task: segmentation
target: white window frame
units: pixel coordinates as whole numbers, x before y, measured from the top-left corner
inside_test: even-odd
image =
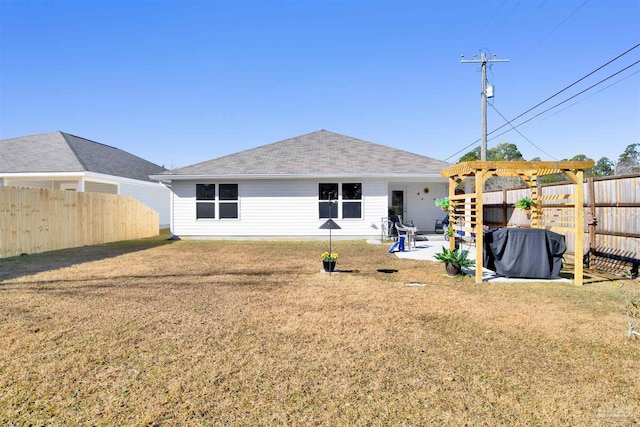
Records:
[[[235,183],[219,183],[217,187],[217,218],[222,221],[235,220],[240,220],[240,191],[239,184]],[[236,199],[220,199],[220,188],[225,185],[229,185],[231,186],[235,185],[236,189]],[[222,218],[220,209],[222,205],[236,205],[236,217],[228,217]]]
[[[364,205],[363,188],[364,186],[362,182],[325,182],[317,182],[317,189],[318,193],[317,197],[318,215],[318,219],[323,220],[329,219],[329,217],[322,217],[320,214],[320,204],[329,202],[327,201],[329,200],[321,198],[320,189],[320,185],[337,185],[337,198],[333,200],[337,205],[337,213],[335,217],[332,216],[333,219],[339,219],[349,221],[358,221],[364,219]],[[343,199],[343,184],[360,184],[361,199]],[[343,207],[345,203],[360,203],[360,217],[356,218],[344,218],[344,211]]]
[[[218,219],[216,204],[217,193],[218,189],[218,185],[214,183],[195,183],[196,190],[195,197],[195,214],[196,220],[201,221],[210,221]],[[198,187],[201,185],[214,185],[213,198],[199,199],[198,196]],[[213,217],[198,217],[198,205],[213,205]]]
[[[345,182],[340,184],[340,205],[339,210],[341,214],[342,219],[347,220],[363,220],[363,186],[362,182]],[[360,184],[360,199],[345,199],[344,197],[343,186],[346,184]],[[356,204],[357,202],[360,206],[360,217],[354,217],[344,218],[344,208],[345,204]]]
[[[196,197],[195,195],[196,211],[195,215],[197,221],[219,221],[240,220],[240,186],[236,183],[195,183],[196,187]],[[214,195],[212,199],[198,199],[198,185],[214,185]],[[221,199],[220,194],[220,188],[225,185],[236,185],[236,199]],[[213,217],[198,217],[198,204],[209,204],[213,205]],[[231,205],[236,204],[236,216],[231,218],[221,218],[221,206],[226,205]]]

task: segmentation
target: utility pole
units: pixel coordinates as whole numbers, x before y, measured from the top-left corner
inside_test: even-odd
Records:
[[[509,62],[509,59],[495,59],[495,53],[491,59],[487,59],[485,53],[483,52],[479,60],[475,54],[473,60],[465,60],[463,55],[461,55],[461,63],[481,63],[482,85],[481,100],[482,122],[481,145],[481,160],[486,162],[487,140],[487,93],[486,70],[486,64],[496,62]],[[492,93],[489,97],[493,97]]]

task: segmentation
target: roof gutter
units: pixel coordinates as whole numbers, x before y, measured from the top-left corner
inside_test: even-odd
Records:
[[[431,173],[381,173],[339,173],[317,174],[231,174],[217,175],[213,174],[191,175],[176,175],[166,174],[150,175],[150,179],[162,181],[212,180],[267,180],[290,179],[300,180],[307,179],[325,179],[350,178],[407,179],[425,179],[446,180],[438,171]]]

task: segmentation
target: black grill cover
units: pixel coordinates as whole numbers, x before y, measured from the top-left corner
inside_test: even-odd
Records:
[[[485,267],[494,271],[498,274],[508,277],[554,279],[559,278],[559,274],[562,267],[562,257],[566,249],[565,239],[563,235],[543,229],[527,228],[501,228],[486,232],[484,236],[485,247],[484,252],[484,261]]]

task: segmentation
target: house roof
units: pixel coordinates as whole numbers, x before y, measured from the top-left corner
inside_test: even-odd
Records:
[[[315,132],[273,143],[178,169],[164,173],[165,179],[185,179],[189,177],[268,177],[345,176],[422,176],[429,175],[440,176],[440,171],[448,167],[449,163],[425,156],[385,146],[324,130]]]
[[[0,140],[0,173],[37,173],[66,172],[90,172],[141,180],[150,181],[149,175],[161,173],[166,169],[120,149],[62,132],[51,132],[43,134]]]

